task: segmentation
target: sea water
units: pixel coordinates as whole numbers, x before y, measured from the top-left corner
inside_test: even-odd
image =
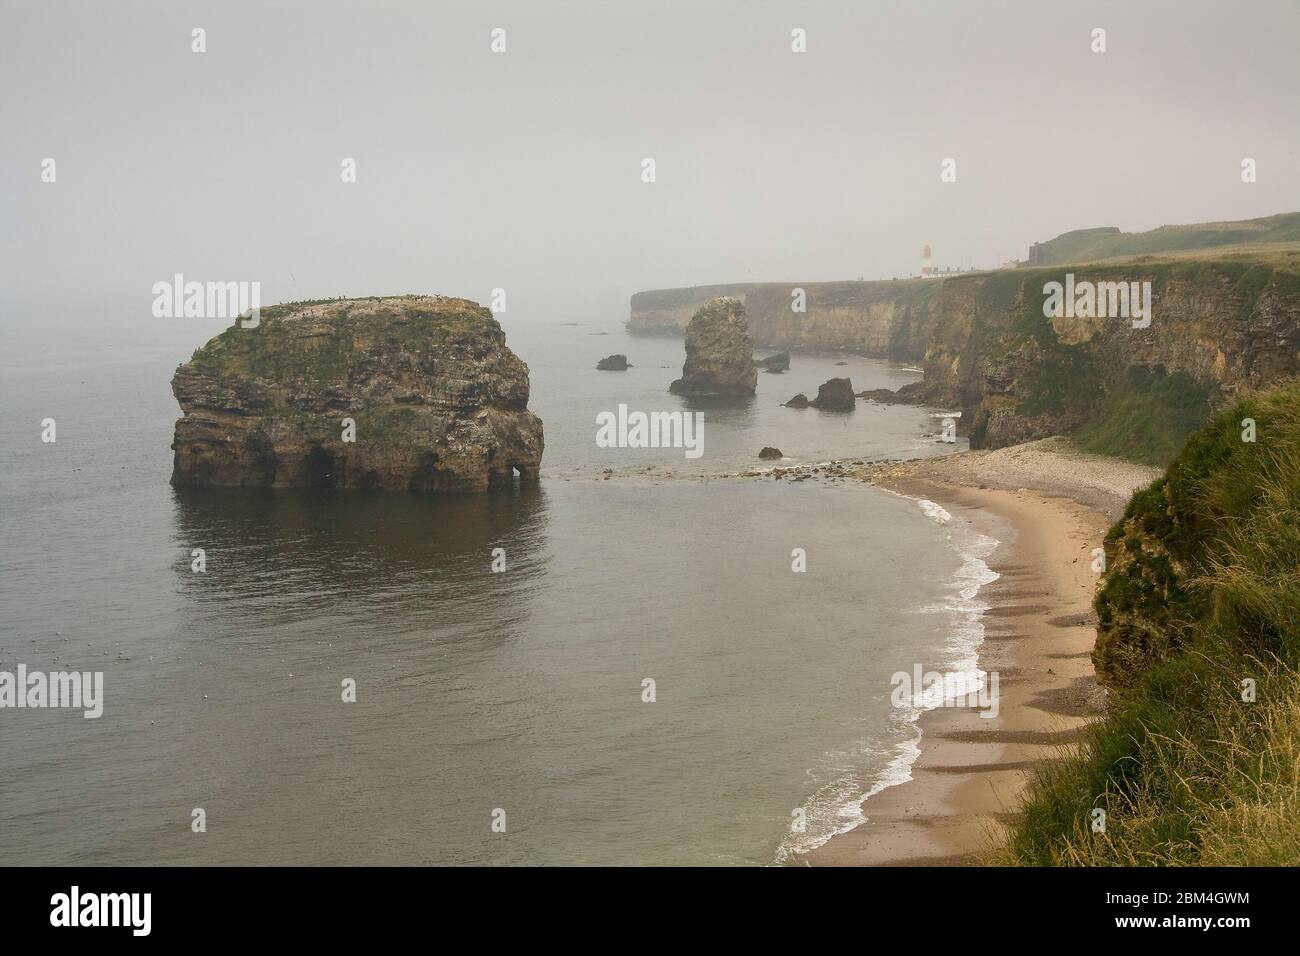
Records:
[[[916,707],[891,706],[890,675],[916,666],[976,674],[985,541],[960,533],[933,507],[855,483],[710,477],[757,468],[760,447],[779,447],[787,464],[947,453],[927,409],[861,403],[851,415],[781,407],[832,376],[850,375],[855,389],[895,387],[919,377],[915,371],[855,356],[795,354],[788,373],[759,375],[758,395],[745,403],[695,405],[666,391],[681,370],[681,339],[626,337],[618,322],[505,321],[509,345],[531,366],[532,407],[546,422],[541,484],[473,498],[171,488],[169,444],[178,410],[168,385],[173,370],[221,326],[105,308],[36,313],[9,309],[1,321],[0,667],[104,673],[102,717],[54,709],[0,710],[0,839],[12,864],[770,864],[856,822],[862,797],[905,777],[916,752]],[[703,412],[705,453],[690,460],[678,449],[598,448],[595,417],[622,404],[638,410]],[[635,367],[626,372],[596,372],[597,358],[623,351]],[[40,441],[42,419],[57,420],[57,442]],[[504,550],[505,571],[492,571],[494,549]],[[199,547],[207,570],[191,570]]]

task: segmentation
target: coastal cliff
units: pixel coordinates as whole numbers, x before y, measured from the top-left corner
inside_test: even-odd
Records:
[[[1047,265],[1086,262],[1143,255],[1182,253],[1213,249],[1221,253],[1250,246],[1275,245],[1300,241],[1300,213],[1284,213],[1262,218],[1165,226],[1139,233],[1126,233],[1113,226],[1070,231],[1045,242],[1031,244],[1026,265]]]
[[[1153,259],[1037,269],[1018,269],[943,280],[940,317],[924,359],[923,401],[959,406],[970,429],[971,446],[995,448],[1058,434],[1075,434],[1084,448],[1158,464],[1168,461],[1186,438],[1217,407],[1238,393],[1300,372],[1300,252],[1266,256]],[[1071,275],[1092,283],[1150,283],[1152,311],[1149,321],[1118,317],[1045,317],[1045,286],[1068,282]]]
[[[744,300],[758,347],[851,350],[891,360],[921,362],[924,382],[907,388],[907,400],[959,408],[973,448],[996,448],[1059,434],[1073,434],[1087,450],[1163,465],[1215,408],[1242,391],[1300,373],[1300,250],[1285,250],[1135,259],[1038,268],[1016,268],[935,279],[891,282],[806,284],[807,313],[790,311],[792,283],[732,287]],[[1045,317],[1045,285],[1070,281],[1071,276],[1095,285],[1149,283],[1152,311],[1149,324],[1124,317]],[[634,295],[630,330],[668,327],[692,289]]]
[[[642,335],[683,336],[687,326],[698,310],[714,298],[733,297],[744,303],[747,296],[758,284],[742,283],[655,290],[634,293],[631,298],[631,312],[626,327],[631,334]]]
[[[773,349],[846,350],[894,360],[920,362],[938,316],[937,307],[941,283],[936,280],[907,279],[875,282],[770,283],[711,286],[638,292],[632,296],[628,331],[636,335],[682,335],[693,314],[713,297],[732,296],[744,304],[756,347]],[[796,289],[804,290],[803,312],[792,308]]]
[[[1096,596],[1097,637],[1092,656],[1098,679],[1111,690],[1107,716],[1090,728],[1078,753],[1042,769],[1001,861],[1018,865],[1287,865],[1300,865],[1300,830],[1295,824],[1300,748],[1300,444],[1300,387],[1293,382],[1241,397],[1194,434],[1161,477],[1133,496],[1123,516],[1105,536],[1106,569]]]
[[[1300,583],[1296,523],[1300,512],[1300,387],[1293,384],[1249,395],[1194,434],[1163,476],[1133,496],[1121,520],[1111,528],[1105,539],[1106,570],[1097,593],[1098,636],[1093,659],[1099,679],[1117,689],[1135,686],[1147,673],[1189,649],[1197,635],[1196,622],[1232,624],[1231,641],[1245,639],[1247,651],[1267,657],[1278,655],[1300,661]],[[1258,560],[1232,574],[1224,573],[1250,555]],[[1252,603],[1255,597],[1267,595],[1270,605]]]
[[[171,387],[183,412],[175,427],[173,484],[180,486],[330,487],[409,491],[480,491],[513,479],[536,480],[543,450],[542,422],[528,410],[529,368],[506,347],[504,332],[488,310],[468,300],[435,296],[396,297],[296,303],[263,308],[258,326],[246,328],[238,322],[197,351],[190,362],[177,368]]]
[[[923,366],[924,380],[898,393],[901,400],[961,408],[960,426],[974,448],[994,448],[1069,433],[1088,451],[1128,457],[1148,464],[1166,464],[1193,430],[1238,393],[1300,373],[1300,212],[1249,220],[1168,226],[1141,233],[1124,233],[1113,227],[1077,230],[1031,246],[1027,262],[1011,268],[938,277],[866,282],[758,283],[644,291],[631,296],[630,333],[679,334],[694,310],[714,295],[733,295],[745,304],[755,344],[760,348],[850,351]],[[1149,285],[1152,315],[1141,323],[1095,309],[1045,317],[1046,285],[1077,281],[1099,288],[1117,283]]]

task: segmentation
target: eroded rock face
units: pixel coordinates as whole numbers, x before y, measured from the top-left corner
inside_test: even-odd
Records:
[[[752,358],[753,344],[742,303],[736,298],[721,297],[711,300],[696,312],[686,329],[685,342],[686,357],[682,377],[670,385],[670,392],[689,395],[753,395],[756,389],[757,375]]]
[[[643,291],[632,295],[627,330],[634,334],[681,335],[698,308],[713,297],[726,295],[739,298],[745,305],[750,332],[761,347],[773,349],[852,350],[870,355],[920,363],[939,317],[940,292],[945,279],[906,279],[902,280],[780,283],[750,283]],[[792,293],[794,286],[806,292],[806,312],[792,311]]]
[[[503,331],[487,309],[467,300],[432,295],[283,304],[263,309],[257,328],[231,327],[196,352],[190,362],[178,368],[171,385],[184,414],[175,427],[173,484],[183,486],[329,487],[405,491],[481,491],[514,478],[536,481],[543,451],[543,423],[528,410],[529,368],[507,348]]]
[[[1300,372],[1300,255],[1289,251],[1277,255],[1205,256],[1193,260],[1153,257],[1076,266],[1010,270],[943,280],[941,321],[936,325],[924,360],[926,402],[961,408],[970,425],[971,446],[994,448],[1074,431],[1090,421],[1121,420],[1126,408],[1140,408],[1142,419],[1203,416],[1233,396]],[[1152,313],[1145,328],[1124,317],[1088,318],[1044,317],[1045,284],[1065,281],[1067,272],[1091,283],[1150,283]]]
[[[889,389],[882,388],[880,389],[871,389],[862,391],[856,393],[857,397],[880,404],[903,404],[907,402],[906,398],[900,396],[900,393]]]
[[[1201,256],[1160,255],[1086,263],[1063,252],[1046,265],[914,280],[798,284],[807,294],[807,312],[792,311],[791,283],[758,283],[639,292],[631,298],[630,332],[676,332],[704,297],[725,294],[743,297],[752,336],[766,349],[845,349],[924,365],[925,379],[898,389],[898,401],[961,409],[974,448],[992,448],[1073,432],[1091,421],[1120,423],[1132,407],[1143,417],[1196,420],[1232,397],[1300,374],[1300,254],[1289,248],[1272,252],[1248,250]],[[1046,282],[1064,283],[1067,272],[1092,283],[1151,283],[1153,313],[1148,327],[1140,328],[1123,318],[1045,317]],[[1278,218],[1292,228],[1293,214]]]
[[[856,406],[856,397],[849,378],[832,378],[820,386],[817,397],[810,403],[813,407],[823,410],[840,411],[853,411]]]

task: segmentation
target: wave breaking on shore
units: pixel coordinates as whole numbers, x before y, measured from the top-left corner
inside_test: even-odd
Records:
[[[950,583],[950,592],[943,601],[918,607],[914,613],[949,615],[935,665],[943,670],[944,681],[912,695],[908,703],[891,710],[891,727],[884,735],[876,734],[853,752],[834,755],[834,762],[849,765],[834,782],[820,788],[800,807],[806,824],[803,832],[789,832],[778,848],[774,863],[783,865],[794,855],[806,853],[867,821],[866,804],[876,794],[912,779],[912,768],[921,753],[919,720],[924,713],[978,693],[986,688],[988,676],[979,666],[978,653],[985,636],[984,614],[991,606],[978,598],[981,589],[1001,577],[986,562],[1000,543],[998,539],[982,533],[935,502],[882,489],[916,503],[923,514],[946,529],[948,546],[963,560]]]

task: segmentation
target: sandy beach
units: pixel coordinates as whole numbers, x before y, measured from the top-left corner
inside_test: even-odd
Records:
[[[1016,815],[1033,766],[1058,756],[1079,738],[1087,723],[1100,713],[1105,698],[1094,680],[1090,655],[1095,635],[1091,604],[1097,575],[1092,569],[1092,554],[1132,493],[1158,476],[1158,469],[1078,452],[1060,438],[988,452],[980,451],[934,459],[849,470],[848,475],[912,497],[929,499],[942,505],[953,517],[1000,541],[987,563],[1000,576],[978,594],[991,608],[985,612],[985,641],[978,651],[981,669],[1000,674],[1000,704],[996,717],[983,717],[977,708],[943,707],[920,717],[920,752],[907,781],[882,791],[863,803],[865,822],[791,862],[797,865],[974,865],[993,847],[1005,822]]]

